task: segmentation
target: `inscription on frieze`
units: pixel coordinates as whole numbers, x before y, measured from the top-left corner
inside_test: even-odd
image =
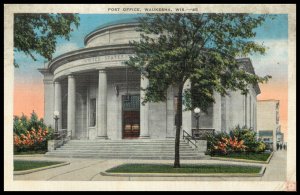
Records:
[[[98,56],[90,58],[88,58],[84,59],[85,63],[96,63],[100,62],[117,61],[121,61],[125,60],[124,61],[129,59],[129,55],[121,54],[117,55],[112,55],[102,56]]]

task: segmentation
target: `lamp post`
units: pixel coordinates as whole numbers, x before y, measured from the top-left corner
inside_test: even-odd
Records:
[[[196,107],[194,110],[196,121],[196,127],[198,131],[199,129],[199,124],[200,112],[200,108]]]
[[[54,139],[57,139],[59,134],[58,131],[58,126],[59,112],[58,111],[54,111],[54,116],[55,124]]]

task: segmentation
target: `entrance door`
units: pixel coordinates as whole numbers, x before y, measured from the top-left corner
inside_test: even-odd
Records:
[[[122,96],[122,117],[123,119],[122,124],[123,122],[122,129],[122,135],[123,139],[138,138],[140,134],[140,100],[139,95],[131,95],[129,96]]]

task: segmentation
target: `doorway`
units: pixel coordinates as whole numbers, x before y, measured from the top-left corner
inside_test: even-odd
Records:
[[[140,135],[140,96],[138,95],[123,95],[122,98],[122,138],[125,139],[129,139],[138,138]]]

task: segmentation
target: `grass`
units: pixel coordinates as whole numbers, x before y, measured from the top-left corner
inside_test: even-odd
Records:
[[[44,154],[48,151],[46,150],[38,150],[36,151],[28,151],[16,152],[15,150],[14,155],[24,155],[39,154]]]
[[[53,162],[47,161],[34,161],[18,160],[14,160],[14,171],[20,171],[33,169],[37,168],[46,167],[48,166],[63,163],[61,162],[57,162],[51,161]]]
[[[237,153],[234,153],[225,155],[221,155],[217,154],[212,156],[215,157],[221,157],[226,158],[243,159],[250,160],[263,161],[267,161],[267,160],[271,154],[272,153],[251,153],[245,154]]]
[[[181,168],[173,168],[173,165],[163,164],[125,164],[118,166],[110,169],[105,172],[114,173],[259,173],[261,169],[261,167],[255,166],[250,166],[228,165],[211,165],[187,164],[181,165]]]

